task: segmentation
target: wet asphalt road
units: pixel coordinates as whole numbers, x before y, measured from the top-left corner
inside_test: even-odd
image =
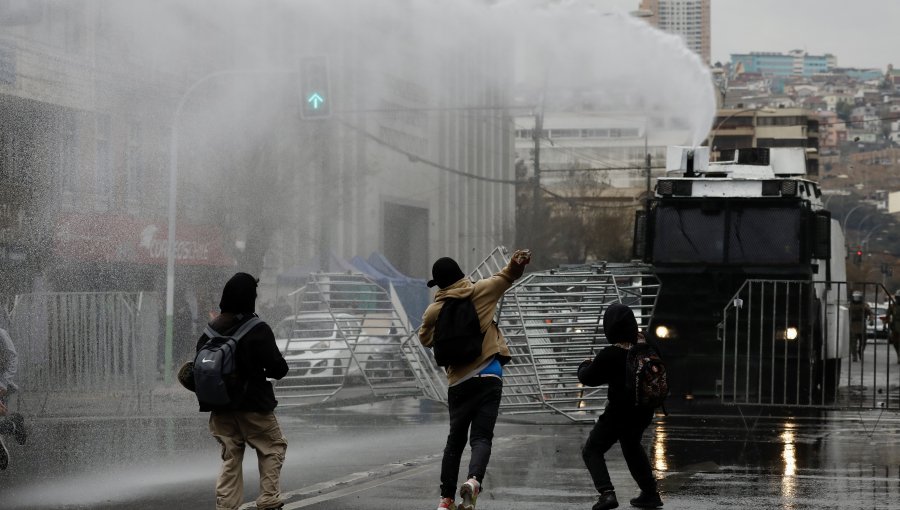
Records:
[[[644,440],[661,485],[667,508],[900,509],[900,416],[876,411],[832,413],[825,417],[757,418],[755,408],[746,408],[743,415],[709,416],[698,411],[657,419]],[[217,446],[207,433],[204,415],[185,413],[176,418],[140,417],[33,420],[31,440],[26,446],[10,445],[11,467],[0,475],[0,508],[86,508],[167,509],[214,508],[213,486],[218,467]],[[447,433],[446,410],[436,404],[407,400],[358,405],[332,411],[286,410],[279,415],[290,445],[281,488],[290,496],[286,508],[339,509],[434,508],[437,502],[440,453]],[[504,420],[498,425],[494,453],[478,508],[490,509],[590,508],[596,497],[580,457],[580,447],[591,425],[575,425],[547,416]],[[622,508],[637,490],[616,446],[607,456]],[[246,501],[253,502],[257,478],[252,454],[245,461]]]

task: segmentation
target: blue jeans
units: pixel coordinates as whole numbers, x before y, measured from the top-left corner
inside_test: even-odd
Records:
[[[475,377],[448,389],[448,399],[450,422],[450,430],[443,456],[441,474],[441,497],[454,498],[456,490],[461,458],[468,437],[471,448],[471,456],[467,478],[473,477],[481,483],[485,474],[488,462],[490,458],[493,433],[499,410],[499,406],[502,394],[502,380],[495,377]]]

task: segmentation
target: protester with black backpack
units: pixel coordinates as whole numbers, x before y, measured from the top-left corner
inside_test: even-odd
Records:
[[[454,260],[448,257],[439,258],[434,264],[428,287],[439,286],[434,302],[426,310],[418,333],[423,346],[434,347],[435,357],[439,364],[446,367],[449,385],[448,396],[450,430],[444,452],[441,473],[441,498],[437,510],[451,510],[455,508],[455,497],[461,457],[470,434],[471,452],[467,480],[460,489],[462,500],[459,510],[473,510],[478,496],[491,452],[491,444],[502,392],[502,367],[511,359],[509,349],[494,319],[497,305],[503,295],[524,272],[525,267],[530,261],[530,251],[521,250],[515,252],[507,266],[492,277],[473,283],[467,278]]]
[[[636,394],[636,387],[631,381],[634,376],[628,371],[629,352],[634,357],[639,339],[638,325],[631,309],[622,304],[611,304],[605,312],[603,319],[603,330],[607,340],[611,344],[600,351],[593,360],[586,360],[579,366],[577,375],[580,382],[587,386],[599,386],[608,383],[608,402],[603,414],[599,417],[582,450],[584,461],[600,496],[592,510],[608,510],[619,506],[605,461],[604,455],[615,443],[619,442],[629,470],[641,490],[640,495],[630,501],[632,506],[643,508],[657,508],[663,506],[648,457],[641,444],[641,437],[653,418],[656,401],[646,405]],[[657,367],[655,360],[646,364],[647,367]]]
[[[221,314],[210,322],[197,343],[197,356],[194,361],[193,384],[185,384],[197,392],[201,412],[210,411],[209,429],[221,446],[223,463],[216,486],[216,510],[237,509],[243,504],[243,489],[242,464],[246,444],[256,449],[260,474],[260,493],[255,506],[260,510],[282,508],[283,504],[279,486],[280,473],[284,460],[287,444],[273,411],[277,405],[272,384],[266,378],[280,379],[288,373],[288,366],[276,345],[273,332],[266,323],[258,319],[255,313],[256,291],[258,280],[246,273],[237,273],[225,284],[220,304]],[[221,365],[226,372],[230,372],[227,366],[232,354],[236,373],[223,373],[221,377],[227,389],[225,398],[209,389],[209,380],[215,376],[199,369],[204,363]]]

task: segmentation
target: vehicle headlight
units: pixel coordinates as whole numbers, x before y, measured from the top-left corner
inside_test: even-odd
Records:
[[[783,329],[779,329],[776,334],[776,338],[779,340],[794,341],[799,337],[799,331],[797,327],[791,326]]]
[[[668,327],[664,325],[660,325],[656,327],[655,332],[656,337],[660,339],[666,339],[670,338],[671,333]]]

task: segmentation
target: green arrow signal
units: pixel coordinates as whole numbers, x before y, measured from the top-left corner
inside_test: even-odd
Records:
[[[313,109],[318,109],[324,103],[325,99],[321,95],[315,92],[307,98],[307,102],[311,104]]]

